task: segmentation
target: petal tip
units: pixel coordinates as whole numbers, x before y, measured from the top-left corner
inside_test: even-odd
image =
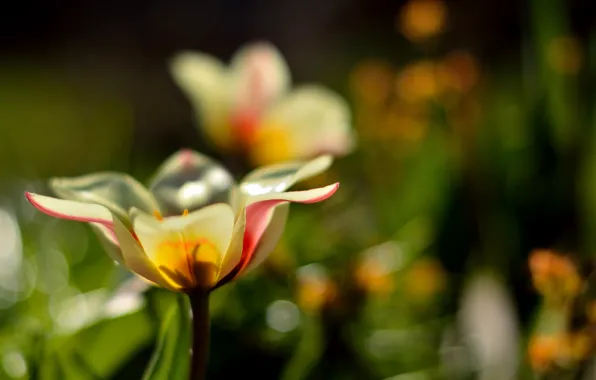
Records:
[[[323,201],[331,197],[338,189],[341,183],[337,182],[335,183],[327,186],[323,188],[325,192],[319,196],[315,198],[310,199],[303,203],[315,203]]]

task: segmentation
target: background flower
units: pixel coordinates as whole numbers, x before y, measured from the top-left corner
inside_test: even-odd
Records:
[[[342,155],[352,150],[354,137],[351,130],[350,113],[346,102],[338,95],[320,85],[303,85],[290,90],[290,72],[280,52],[271,43],[257,42],[241,47],[232,58],[230,65],[226,66],[214,57],[198,52],[186,52],[178,54],[171,62],[171,71],[176,82],[187,95],[193,106],[200,126],[217,147],[225,151],[243,150],[255,164],[265,164],[295,159],[303,159],[326,153]]]

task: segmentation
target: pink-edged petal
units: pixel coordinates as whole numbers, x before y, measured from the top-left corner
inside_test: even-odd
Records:
[[[235,186],[235,181],[231,174],[215,160],[190,149],[183,149],[170,156],[158,169],[150,184],[150,189],[160,206],[164,216],[179,215],[185,210],[193,211],[211,204],[230,201],[232,190]]]
[[[245,272],[248,268],[253,269],[258,263],[262,262],[274,247],[276,242],[275,239],[279,239],[283,230],[273,230],[270,235],[264,243],[261,249],[257,249],[272,222],[278,223],[285,222],[282,212],[278,219],[273,220],[276,207],[288,202],[304,203],[306,204],[320,202],[332,196],[338,189],[339,183],[324,187],[305,191],[289,192],[265,196],[249,205],[246,209],[246,227],[244,236],[242,260],[238,265],[233,272],[236,276]],[[256,254],[258,251],[258,258]]]
[[[269,193],[257,196],[250,197],[248,201],[248,206],[257,203],[270,200],[284,201],[302,203],[314,203],[322,201],[333,195],[337,190],[339,186],[339,183],[335,183],[324,187],[301,191],[297,191],[277,193]]]
[[[59,199],[32,193],[26,191],[25,195],[28,201],[35,207],[42,212],[57,218],[85,222],[101,224],[107,228],[113,230],[112,225],[112,213],[105,207],[100,205],[88,203]]]
[[[113,214],[106,208],[99,205],[73,201],[59,199],[27,192],[25,195],[31,204],[39,210],[47,214],[58,218],[83,222],[89,222],[110,258],[122,264],[123,260],[118,241],[113,228]]]
[[[272,211],[266,228],[260,238],[257,246],[252,256],[252,260],[248,263],[243,273],[247,273],[261,264],[276,247],[284,231],[289,211],[289,203],[280,203]]]
[[[331,166],[333,159],[330,155],[324,155],[306,162],[289,162],[265,166],[252,171],[242,179],[239,188],[242,194],[246,196],[253,196],[262,195],[268,193],[278,193],[283,192],[298,182],[316,175],[326,170]]]

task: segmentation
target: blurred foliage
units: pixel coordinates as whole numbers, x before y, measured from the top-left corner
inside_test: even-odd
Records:
[[[453,32],[459,23],[490,23],[490,14],[479,21],[457,3],[439,0],[411,0],[392,7],[391,20],[377,16],[378,29],[344,37],[343,49],[317,70],[298,72],[298,81],[314,74],[339,88],[351,102],[359,149],[307,185],[340,180],[341,189],[332,199],[310,208],[294,205],[282,241],[259,272],[216,291],[211,298],[212,332],[208,379],[253,375],[263,379],[384,379],[388,380],[541,378],[546,379],[590,379],[594,377],[595,317],[593,261],[596,232],[596,31],[591,23],[576,29],[577,7],[561,0],[498,3],[520,19],[520,34],[508,35],[499,57],[478,53],[486,34],[470,39]],[[0,303],[0,379],[141,379],[155,351],[165,352],[172,369],[181,370],[184,347],[171,342],[186,337],[176,294],[143,286],[107,258],[91,229],[77,223],[53,220],[30,207],[22,195],[25,190],[47,193],[46,178],[110,169],[123,170],[143,180],[163,158],[184,145],[202,150],[189,110],[176,108],[183,97],[151,75],[133,80],[134,65],[121,68],[121,78],[114,75],[115,57],[97,63],[108,67],[97,78],[92,68],[78,72],[59,62],[84,58],[66,55],[60,58],[9,57],[0,64]],[[248,169],[245,163],[219,155],[241,177]],[[143,92],[145,79],[154,84],[153,91],[132,96],[124,89],[136,86]],[[169,25],[161,40],[192,32]],[[226,9],[226,25],[238,22],[234,9]],[[162,62],[142,73],[165,73]],[[160,14],[160,18],[184,19],[183,13]],[[178,49],[190,40],[186,37],[177,39]],[[375,33],[383,34],[384,42],[375,44]],[[175,49],[163,42],[153,49]],[[296,46],[294,60],[305,51]]]

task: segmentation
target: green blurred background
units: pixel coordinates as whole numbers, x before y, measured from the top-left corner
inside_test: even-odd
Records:
[[[0,19],[0,379],[140,379],[153,351],[161,319],[176,295],[156,289],[143,290],[130,274],[112,264],[87,225],[52,219],[34,210],[23,197],[24,190],[47,194],[46,178],[109,170],[127,171],[142,181],[171,153],[186,146],[227,161],[208,146],[194,126],[190,104],[168,75],[168,59],[181,50],[200,50],[227,60],[240,45],[253,40],[270,40],[286,56],[295,83],[320,82],[341,93],[350,102],[359,149],[334,163],[332,170],[310,184],[342,182],[341,190],[329,201],[313,206],[293,206],[283,239],[266,264],[254,274],[215,292],[212,298],[212,342],[209,379],[249,376],[264,379],[385,379],[390,380],[549,378],[590,379],[594,335],[587,334],[590,348],[571,361],[545,349],[528,350],[532,336],[543,333],[563,334],[579,325],[591,329],[591,321],[577,321],[577,312],[546,307],[533,286],[527,259],[534,248],[552,249],[571,256],[589,286],[590,260],[596,248],[596,3],[586,0],[480,1],[458,0],[362,1],[358,0],[252,1],[228,0],[190,1],[32,1],[8,3]],[[239,179],[249,167],[234,172]],[[553,361],[545,370],[540,360]]]

